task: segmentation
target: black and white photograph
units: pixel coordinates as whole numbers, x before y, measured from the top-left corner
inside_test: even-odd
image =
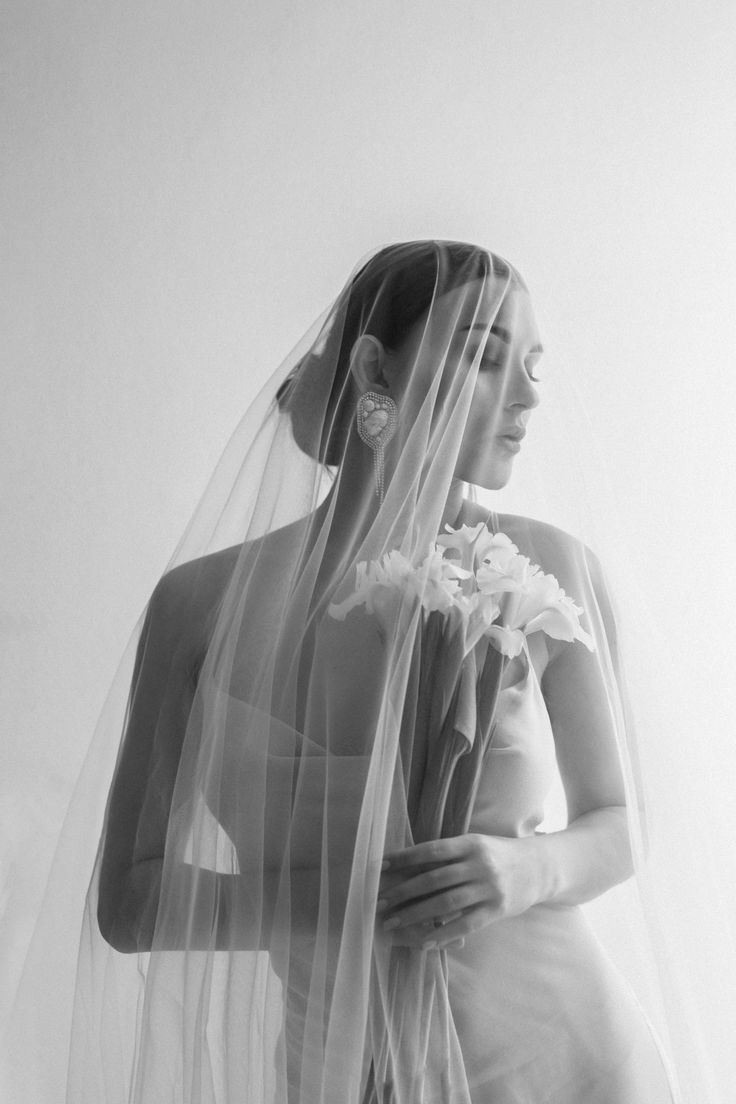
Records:
[[[2,486],[0,821],[0,1098],[3,1104],[732,1104],[736,1097],[736,563],[736,219],[736,9],[729,1],[481,0],[154,0],[144,5],[24,0],[3,9]]]

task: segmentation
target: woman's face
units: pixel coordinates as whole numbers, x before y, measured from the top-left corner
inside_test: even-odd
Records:
[[[495,316],[488,309],[479,311],[479,317],[466,332],[469,336],[466,358],[474,362],[479,357],[475,388],[454,475],[461,479],[489,489],[502,488],[509,480],[514,459],[522,446],[521,441],[532,411],[539,403],[535,366],[543,352],[528,292],[520,286],[510,288]]]
[[[414,337],[414,368],[425,366],[427,387],[439,364],[445,364],[437,408],[446,400],[456,404],[461,381],[478,372],[455,468],[455,477],[488,489],[499,489],[508,482],[531,412],[539,402],[535,366],[543,352],[528,292],[518,285],[510,285],[499,307],[497,290],[487,281],[472,283],[441,296],[433,306],[430,327],[420,325]],[[448,349],[447,334],[453,334]]]

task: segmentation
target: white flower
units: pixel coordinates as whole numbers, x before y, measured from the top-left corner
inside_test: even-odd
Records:
[[[356,606],[364,605],[368,613],[376,615],[384,628],[395,625],[400,615],[402,631],[408,627],[412,609],[421,608],[426,615],[437,610],[445,616],[450,636],[460,631],[466,654],[485,634],[505,656],[518,656],[528,635],[541,630],[560,640],[579,640],[593,652],[593,638],[580,627],[579,616],[583,611],[562,589],[553,575],[543,573],[540,567],[532,563],[504,533],[492,534],[483,523],[454,530],[447,524],[447,533],[439,536],[419,565],[415,565],[396,549],[386,553],[380,561],[360,562],[357,566],[356,590],[346,599],[329,607],[330,614],[341,621]]]
[[[479,589],[485,593],[496,593],[508,591],[518,591],[527,585],[528,581],[540,572],[540,567],[532,564],[529,558],[519,553],[518,549],[504,533],[495,534],[494,540],[478,569],[476,577]]]
[[[489,627],[486,634],[499,651],[506,656],[511,657],[518,656],[523,648],[525,640],[525,632],[519,628],[512,628],[502,624],[494,624]]]
[[[465,650],[468,651],[473,648],[481,637],[488,634],[489,629],[499,616],[501,611],[501,607],[496,595],[477,591],[463,601],[463,629],[465,636]]]
[[[583,611],[562,589],[553,575],[543,573],[537,568],[529,571],[525,568],[520,573],[519,585],[509,589],[501,605],[501,617],[499,623],[491,627],[488,634],[505,654],[516,655],[520,649],[519,633],[526,637],[537,631],[543,631],[554,638],[568,641],[579,640],[590,650],[594,650],[593,638],[580,627],[579,616]]]
[[[410,577],[408,581],[411,592],[416,596],[427,613],[437,610],[447,613],[456,606],[457,599],[462,595],[460,581],[472,577],[472,572],[465,570],[443,557],[442,550],[432,545],[423,562]]]
[[[443,534],[437,537],[436,544],[446,550],[455,550],[459,555],[461,568],[474,573],[487,554],[487,550],[492,547],[499,536],[508,541],[504,534],[491,534],[485,524],[481,522],[474,527],[463,525],[458,529],[454,529],[447,523],[445,527],[447,535]]]
[[[580,627],[579,617],[584,610],[560,587],[554,575],[541,573],[531,581],[527,591],[522,597],[519,605],[518,616],[524,620],[526,634],[542,630],[555,639],[570,641],[577,640],[581,642],[591,651],[595,650],[593,638]]]
[[[387,598],[393,597],[409,588],[411,578],[415,570],[412,564],[397,549],[384,554],[381,561],[359,562],[356,567],[356,587],[353,593],[341,602],[329,605],[329,613],[338,620],[344,620],[348,612],[360,605],[365,605],[367,612],[372,614],[377,612],[375,605],[376,599],[382,608]]]
[[[407,599],[410,606],[420,606],[427,614],[436,610],[449,616],[456,607],[457,598],[461,596],[460,581],[472,576],[471,572],[466,571],[443,557],[441,549],[430,546],[427,557],[416,567],[398,549],[385,553],[380,561],[362,562],[357,564],[356,590],[341,602],[330,604],[329,614],[342,621],[353,608],[364,604],[368,613],[377,615],[386,627],[390,622],[391,616],[401,609],[406,613]]]

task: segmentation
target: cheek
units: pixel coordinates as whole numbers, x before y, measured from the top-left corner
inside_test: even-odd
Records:
[[[484,437],[488,438],[499,430],[501,422],[501,409],[503,397],[503,382],[500,374],[492,376],[491,372],[479,375],[476,385],[468,420],[468,424],[473,426],[476,431],[480,431]]]

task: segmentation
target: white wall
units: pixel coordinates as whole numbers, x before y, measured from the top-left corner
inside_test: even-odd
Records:
[[[654,590],[652,599],[698,702],[692,722],[726,747],[733,701],[734,301],[734,7],[730,1],[541,0],[257,0],[159,0],[143,5],[26,0],[5,11],[6,175],[2,493],[7,512],[0,554],[0,613],[3,636],[3,785],[15,877],[7,891],[21,916],[32,909],[54,833],[119,655],[228,435],[256,388],[332,296],[360,255],[381,242],[424,236],[478,240],[510,258],[528,278],[552,359],[585,369],[580,393]]]

